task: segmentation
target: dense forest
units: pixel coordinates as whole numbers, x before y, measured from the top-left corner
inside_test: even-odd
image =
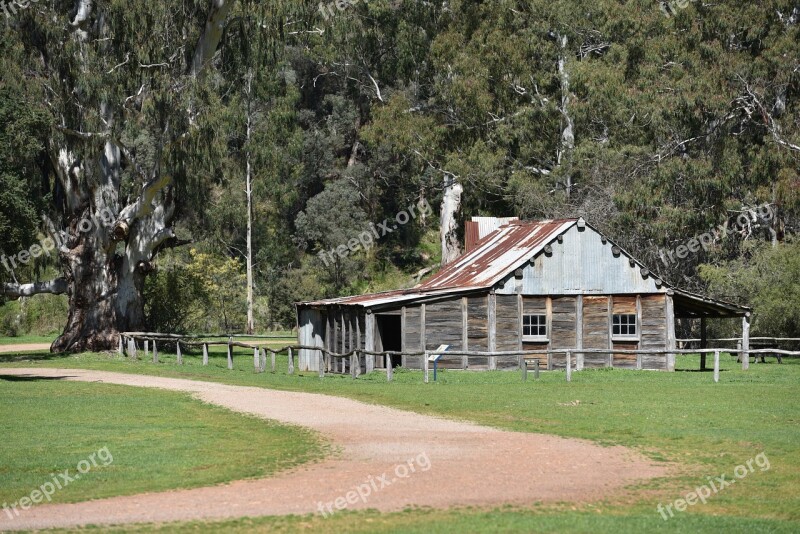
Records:
[[[13,4],[0,15],[0,284],[0,335],[57,329],[56,352],[109,347],[117,330],[260,332],[295,326],[293,301],[411,286],[462,250],[464,221],[475,215],[514,216],[530,219],[582,216],[672,284],[755,307],[754,335],[800,335],[800,44],[799,1],[514,0],[477,1],[363,0],[323,2],[228,0],[43,0]],[[375,237],[345,254],[330,253],[367,231]],[[673,252],[704,233],[711,236],[689,254]],[[397,229],[372,231],[417,207]]]

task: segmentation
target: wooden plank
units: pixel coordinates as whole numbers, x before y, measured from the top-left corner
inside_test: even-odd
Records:
[[[468,344],[471,350],[485,352],[489,350],[488,337],[488,294],[474,297],[468,297],[468,314]]]
[[[676,345],[676,337],[675,332],[674,317],[673,298],[667,294],[665,301],[666,327],[666,350],[674,350]],[[666,369],[669,371],[675,371],[675,353],[666,354]]]
[[[497,350],[496,345],[496,294],[490,292],[488,299],[488,338],[489,352],[493,352]],[[496,369],[496,359],[490,355],[488,364],[490,370]]]
[[[748,311],[742,319],[742,351],[741,355],[742,363],[742,370],[749,370],[749,354],[750,344],[749,340],[750,326],[750,316]]]
[[[608,318],[608,298],[604,296],[583,296],[582,332],[582,348],[593,349],[608,348],[609,339]],[[584,367],[593,368],[602,367],[606,365],[607,359],[605,355],[594,353],[586,353],[584,356]]]
[[[583,348],[583,295],[578,295],[576,298],[576,326],[575,330],[576,334],[576,342],[575,346],[578,350]],[[583,370],[584,366],[584,354],[579,351],[576,355],[576,370]]]
[[[507,295],[497,294],[495,297],[495,346],[497,351],[509,351],[518,350],[521,337],[519,310],[518,295]]]
[[[550,320],[551,328],[549,336],[551,349],[567,348],[571,349],[577,347],[577,337],[576,330],[578,321],[576,312],[577,306],[575,297],[550,298],[551,319]]]
[[[461,301],[462,327],[462,347],[465,351],[469,350],[468,320],[468,301],[467,297],[462,297]],[[468,367],[468,356],[464,355],[462,358],[462,369],[466,370]]]

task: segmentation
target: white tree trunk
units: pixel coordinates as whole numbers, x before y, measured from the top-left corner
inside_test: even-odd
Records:
[[[457,217],[460,211],[461,205],[461,199],[463,192],[463,186],[451,175],[445,175],[445,185],[443,198],[441,207],[440,228],[440,233],[442,248],[442,265],[446,265],[459,257],[461,253],[461,248],[457,233],[458,228],[457,223]]]
[[[573,185],[571,175],[571,155],[574,148],[574,124],[569,112],[570,82],[570,78],[566,68],[566,49],[568,42],[567,36],[559,36],[559,40],[561,48],[561,56],[558,63],[558,69],[561,86],[561,103],[560,110],[563,117],[563,126],[561,138],[561,144],[557,156],[557,163],[560,167],[563,163],[566,167],[566,171],[564,175],[564,183],[567,199],[569,199],[571,195]]]
[[[254,292],[252,232],[253,214],[252,191],[252,180],[251,157],[249,146],[251,138],[252,125],[251,94],[252,75],[248,76],[247,97],[247,107],[246,156],[246,181],[247,215],[246,259],[247,279],[247,321],[246,330],[248,334],[253,334],[255,329],[254,318]]]

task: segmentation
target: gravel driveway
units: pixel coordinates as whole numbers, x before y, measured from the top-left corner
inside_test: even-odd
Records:
[[[351,510],[371,508],[391,512],[415,505],[442,508],[457,506],[494,506],[508,503],[527,504],[558,501],[578,502],[602,499],[632,483],[667,474],[665,466],[655,464],[634,451],[621,447],[602,447],[587,441],[538,434],[509,432],[331,396],[158,377],[73,369],[0,369],[0,375],[42,376],[189,392],[202,401],[247,414],[313,429],[329,440],[336,452],[331,456],[266,479],[238,481],[226,485],[110,498],[74,504],[47,504],[35,506],[12,519],[0,511],[0,530],[79,526],[89,524],[111,524],[230,518],[248,516],[319,513],[328,515],[344,508]]]

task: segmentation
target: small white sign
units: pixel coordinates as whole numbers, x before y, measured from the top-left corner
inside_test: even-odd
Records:
[[[448,345],[443,345],[445,344],[439,346],[433,354],[432,354],[428,357],[428,361],[435,362],[439,360],[443,354],[440,354],[448,350],[450,346]]]

